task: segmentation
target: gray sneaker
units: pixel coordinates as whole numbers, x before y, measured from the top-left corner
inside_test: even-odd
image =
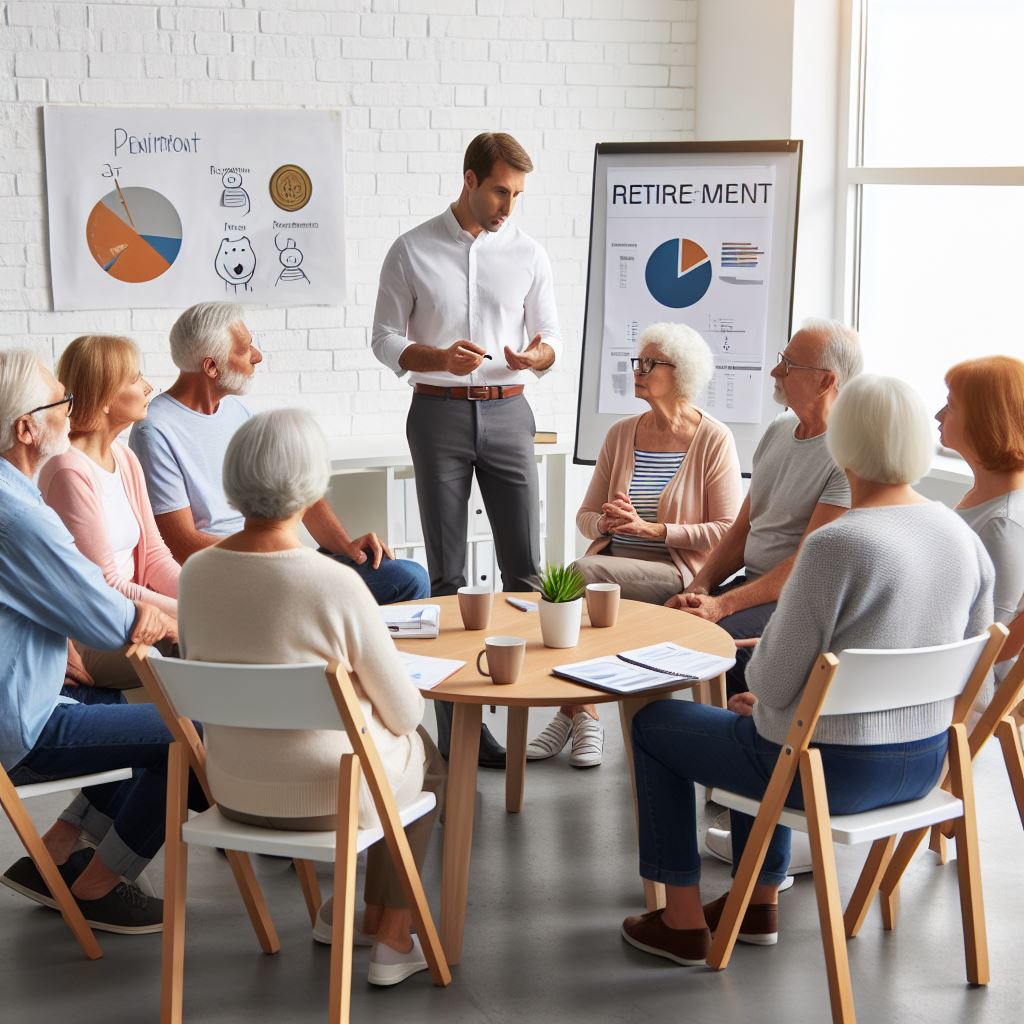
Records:
[[[9,867],[0,878],[0,883],[36,902],[52,909],[59,909],[47,885],[30,857],[26,856],[21,858]],[[92,851],[82,851],[73,852],[65,863],[58,866],[58,871],[66,883],[70,887],[86,867],[92,855]]]
[[[102,897],[92,900],[75,897],[88,925],[97,930],[121,934],[144,934],[160,932],[163,927],[163,900],[145,895],[136,884],[121,880],[112,890]]]

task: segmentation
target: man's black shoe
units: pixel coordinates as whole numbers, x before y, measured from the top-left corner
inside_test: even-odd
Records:
[[[88,900],[75,897],[87,923],[94,929],[121,934],[145,934],[159,932],[163,930],[163,900],[145,895],[136,884],[122,880],[117,883],[111,891],[99,899]]]
[[[490,732],[486,725],[482,725],[478,763],[480,767],[503,770],[506,766],[506,751]],[[433,701],[437,726],[437,746],[444,760],[449,760],[453,707],[451,702]]]
[[[30,857],[26,856],[16,861],[0,878],[0,883],[36,902],[52,909],[59,909],[47,885]],[[73,852],[64,864],[58,866],[58,870],[65,883],[70,887],[88,864],[94,852],[91,848]]]

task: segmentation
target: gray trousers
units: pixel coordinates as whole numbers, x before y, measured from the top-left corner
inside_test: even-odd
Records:
[[[414,394],[407,421],[407,436],[413,460],[419,509],[425,542],[432,596],[453,594],[465,583],[468,505],[474,470],[492,531],[504,591],[530,590],[528,579],[538,572],[540,556],[539,487],[533,437],[535,430],[534,416],[524,396],[478,401]]]

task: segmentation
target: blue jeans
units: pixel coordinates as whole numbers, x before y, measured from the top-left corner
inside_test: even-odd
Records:
[[[366,584],[377,603],[381,605],[423,599],[430,596],[430,584],[427,569],[412,560],[382,558],[381,565],[373,570],[371,557],[359,565],[346,556],[319,548],[320,552],[340,563],[354,569]]]
[[[97,855],[110,871],[134,880],[164,843],[168,748],[172,738],[153,705],[128,705],[122,691],[93,687],[73,687],[62,692],[79,703],[57,704],[31,751],[9,773],[15,786],[128,767],[134,769],[131,780],[86,788],[60,816],[98,842]],[[208,806],[199,783],[190,772],[188,806],[197,811]]]
[[[781,748],[760,736],[751,717],[686,701],[665,700],[647,705],[634,717],[632,731],[639,818],[640,874],[647,879],[676,886],[699,885],[700,871],[694,783],[722,788],[753,798],[763,798]],[[867,746],[813,744],[821,753],[829,805],[833,814],[855,813],[923,797],[938,783],[947,747],[946,732],[921,741]],[[789,863],[791,829],[781,826],[775,828],[758,881],[762,884],[777,886],[785,879]],[[731,811],[734,873],[741,859],[754,818]],[[798,776],[786,800],[787,807],[803,809],[802,788]]]
[[[753,606],[720,619],[717,624],[734,639],[747,639],[761,636],[776,607],[776,602]],[[738,648],[735,653],[735,664],[726,673],[728,695],[732,696],[748,690],[745,677],[746,667],[752,656],[754,648]],[[722,586],[713,589],[712,593],[715,597],[747,583],[746,576],[739,576]]]

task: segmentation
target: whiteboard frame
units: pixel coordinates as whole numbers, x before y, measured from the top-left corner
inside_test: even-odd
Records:
[[[597,402],[604,328],[606,243],[607,239],[607,172],[610,167],[635,166],[744,166],[772,163],[779,171],[772,239],[772,268],[789,267],[789,271],[773,269],[769,279],[767,338],[778,338],[781,349],[789,339],[792,328],[793,302],[803,144],[801,140],[765,140],[755,141],[628,143],[600,143],[595,146],[586,299],[581,354],[573,462],[578,465],[595,465],[604,438],[611,426],[624,416],[597,412]],[[728,424],[735,435],[744,472],[749,472],[751,456],[765,424]],[[765,371],[764,407],[770,419],[772,380]],[[771,368],[772,353],[766,352],[766,371]],[[584,395],[589,405],[584,410]]]

